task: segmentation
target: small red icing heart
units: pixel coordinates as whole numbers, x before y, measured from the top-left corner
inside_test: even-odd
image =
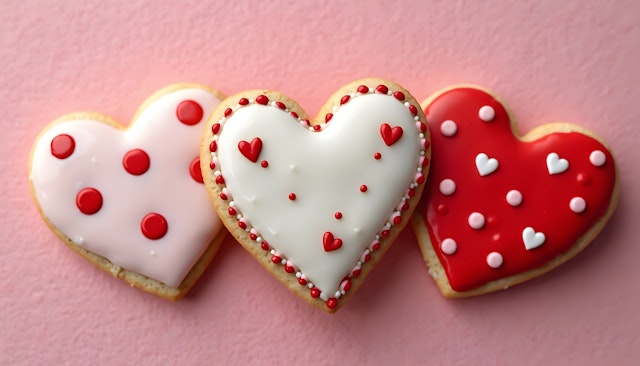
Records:
[[[258,159],[262,148],[262,140],[257,137],[252,139],[251,143],[243,140],[238,143],[238,148],[242,154],[244,156],[251,161],[255,163]]]
[[[515,125],[505,107],[489,93],[472,87],[457,87],[440,92],[423,104],[427,120],[432,131],[432,145],[434,149],[431,172],[421,204],[414,217],[414,226],[426,260],[443,294],[452,297],[469,296],[493,291],[519,283],[548,271],[574,256],[585,247],[603,227],[615,209],[618,193],[618,180],[614,160],[607,146],[589,132],[577,126],[562,123],[542,126],[521,138],[514,134]]]
[[[398,126],[392,127],[387,123],[383,123],[380,128],[380,132],[382,137],[384,141],[387,146],[392,146],[396,142],[402,137],[403,133],[402,127]]]
[[[323,242],[324,250],[327,252],[333,251],[338,249],[342,247],[343,241],[339,238],[334,238],[334,237],[333,233],[329,232],[325,232],[323,236]]]

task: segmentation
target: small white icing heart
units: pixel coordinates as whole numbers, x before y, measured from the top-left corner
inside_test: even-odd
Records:
[[[476,167],[478,171],[481,176],[486,176],[492,173],[497,170],[499,164],[498,160],[494,158],[490,158],[486,153],[480,153],[476,156],[475,161]]]
[[[522,238],[526,249],[531,250],[536,248],[540,246],[544,243],[546,239],[544,233],[540,232],[536,232],[532,227],[528,227],[523,230],[522,234]]]
[[[566,159],[560,158],[558,154],[554,152],[551,153],[546,156],[546,161],[548,172],[552,175],[561,173],[567,170],[569,166],[569,162]]]

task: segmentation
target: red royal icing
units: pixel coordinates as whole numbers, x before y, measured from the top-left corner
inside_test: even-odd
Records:
[[[69,157],[73,153],[75,149],[75,140],[69,135],[65,134],[61,134],[52,139],[50,147],[52,155],[59,159],[65,159]]]
[[[157,213],[150,213],[145,215],[141,222],[140,227],[143,235],[149,239],[153,240],[157,240],[163,237],[167,233],[168,229],[168,224],[165,218],[161,215]]]
[[[150,159],[147,153],[140,149],[134,149],[129,151],[123,156],[122,163],[125,170],[130,174],[138,176],[143,174],[149,169],[150,165]]]
[[[187,100],[182,102],[177,106],[176,111],[176,115],[179,121],[186,125],[193,125],[197,124],[202,120],[204,113],[203,109],[200,104],[191,100]]]
[[[83,214],[90,215],[94,214],[100,210],[103,204],[103,198],[101,194],[97,189],[90,187],[81,189],[76,197],[76,205]]]
[[[241,154],[251,161],[255,163],[258,159],[262,148],[262,140],[257,137],[252,139],[251,143],[243,140],[238,143],[238,148]]]
[[[333,233],[329,232],[325,232],[323,236],[323,242],[324,250],[327,252],[339,249],[342,245],[343,244],[342,240],[338,238],[334,238],[334,237]]]
[[[402,127],[397,126],[392,128],[388,123],[383,123],[380,128],[380,132],[382,137],[384,141],[387,146],[391,146],[402,137],[403,133]]]
[[[520,141],[513,134],[508,114],[504,107],[488,93],[472,88],[456,88],[436,97],[425,109],[426,118],[433,132],[431,136],[434,151],[433,162],[421,206],[433,247],[446,273],[452,288],[457,291],[469,291],[489,282],[544,266],[554,258],[570,249],[599,219],[608,209],[615,183],[615,169],[612,155],[599,141],[577,132],[555,132],[529,142]],[[547,155],[554,153],[568,162],[568,167],[562,171],[554,164],[553,175],[547,165]],[[480,229],[471,227],[468,221],[473,212],[483,215],[486,220]],[[593,151],[602,151],[606,162],[601,166],[595,166],[588,160]],[[453,121],[457,127],[455,135],[447,136],[440,130],[444,121]],[[486,169],[484,156],[477,165],[476,158],[480,152],[497,161],[497,169]],[[572,211],[570,203],[574,197],[582,198],[587,207],[579,213]],[[441,191],[440,185],[445,178],[455,182],[455,192]],[[480,175],[479,166],[485,175]]]

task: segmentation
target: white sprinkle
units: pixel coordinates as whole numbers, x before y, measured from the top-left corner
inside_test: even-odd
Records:
[[[440,125],[440,130],[443,136],[447,137],[451,137],[455,135],[457,132],[457,125],[454,121],[450,120],[446,120]]]
[[[581,213],[585,211],[586,207],[586,201],[581,197],[576,197],[572,198],[569,205],[571,210],[575,213]]]
[[[495,117],[495,111],[491,106],[485,105],[479,109],[478,115],[481,120],[485,122],[489,122],[493,120]]]
[[[516,190],[510,190],[507,194],[506,196],[506,200],[508,204],[514,207],[518,206],[522,203],[523,197],[520,191]]]
[[[446,196],[449,196],[456,192],[456,185],[454,181],[450,179],[444,179],[440,182],[439,187],[439,189],[442,194]]]
[[[454,239],[449,238],[447,238],[443,240],[441,244],[441,248],[442,252],[449,255],[454,254],[457,250],[457,244]]]
[[[589,156],[589,160],[591,164],[598,167],[604,165],[606,162],[606,156],[603,151],[598,150],[594,150]]]
[[[474,212],[469,215],[468,219],[468,223],[472,228],[477,230],[482,228],[485,224],[485,218],[483,214],[476,212]]]
[[[503,258],[501,254],[497,252],[492,252],[487,255],[486,260],[487,264],[492,268],[499,268],[503,263]]]

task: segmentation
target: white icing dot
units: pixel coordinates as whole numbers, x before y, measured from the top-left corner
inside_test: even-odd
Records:
[[[601,166],[605,164],[606,162],[606,155],[600,150],[595,150],[590,154],[589,159],[590,163],[595,166]]]
[[[361,233],[361,229],[358,227],[357,227],[353,229],[354,233],[359,234]]]
[[[487,264],[492,268],[499,268],[503,263],[503,258],[501,254],[497,252],[492,252],[487,255],[486,260]]]
[[[450,179],[445,179],[440,182],[439,189],[442,194],[448,196],[453,194],[456,190],[456,185],[454,181]]]
[[[408,102],[404,102],[404,106],[407,107],[411,106],[410,105],[410,103]]]
[[[485,122],[489,122],[493,120],[495,117],[495,111],[491,106],[485,105],[479,109],[478,115],[481,120]]]
[[[468,224],[474,229],[480,229],[484,226],[485,222],[485,218],[483,214],[476,212],[474,212],[469,215],[468,220]]]
[[[74,244],[78,245],[79,246],[83,245],[84,241],[84,238],[81,236],[75,236],[72,240]]]
[[[570,201],[569,205],[571,210],[575,213],[582,213],[586,208],[586,201],[581,197],[575,197],[570,200]]]
[[[441,248],[442,252],[449,255],[454,254],[457,250],[457,244],[454,239],[449,238],[447,238],[443,240],[441,244]]]
[[[446,120],[441,124],[440,129],[441,133],[446,137],[450,137],[455,135],[457,132],[457,125],[454,121],[450,120]]]
[[[155,257],[157,253],[155,252],[157,251],[151,250],[150,253],[151,256]]]
[[[522,203],[523,197],[520,191],[516,190],[510,190],[507,194],[506,196],[506,200],[508,204],[514,207],[518,206]]]
[[[323,292],[321,292],[319,297],[321,297],[319,298],[326,302],[328,300],[328,296]]]

